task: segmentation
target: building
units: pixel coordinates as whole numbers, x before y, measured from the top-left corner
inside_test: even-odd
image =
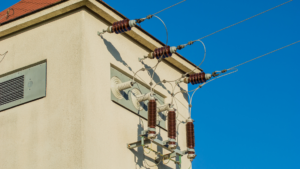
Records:
[[[143,65],[138,59],[158,47],[162,47],[163,43],[159,41],[141,28],[135,28],[131,31],[121,34],[105,34],[102,38],[96,34],[114,22],[126,18],[101,0],[21,0],[20,2],[0,13],[0,44],[0,54],[8,52],[0,64],[0,84],[22,76],[19,74],[25,74],[22,89],[31,98],[25,98],[25,94],[20,98],[4,102],[2,97],[0,108],[0,169],[61,169],[138,168],[143,168],[144,159],[149,165],[155,165],[154,160],[156,156],[153,152],[144,156],[142,147],[131,150],[127,149],[127,143],[138,141],[142,126],[147,127],[147,120],[127,106],[114,100],[111,90],[111,79],[115,71],[121,78],[133,78],[133,71],[135,72],[143,67],[149,68],[156,64],[157,60],[145,60]],[[194,65],[178,54],[174,54],[171,58],[164,60],[158,67],[153,81],[157,83],[164,79],[177,79],[183,73],[195,69]],[[174,101],[178,114],[178,147],[182,150],[186,149],[186,131],[184,123],[179,125],[179,121],[185,121],[188,116],[188,103],[185,95],[179,94]],[[172,88],[167,84],[161,84],[154,89],[161,104],[171,102],[170,92]],[[136,76],[138,84],[144,90],[148,90],[151,78],[146,71],[141,71]],[[157,126],[158,138],[162,140],[167,140],[166,120],[162,119],[163,126]],[[172,161],[167,164],[159,164],[157,168],[179,168]],[[182,159],[182,169],[187,168],[191,165],[185,155]],[[39,89],[35,95],[31,93],[38,85]],[[180,88],[187,89],[187,85],[182,83]],[[23,72],[31,72],[31,79]],[[131,99],[128,92],[128,97],[122,100]],[[37,80],[36,72],[41,80]],[[153,149],[159,149],[153,144]],[[162,153],[168,153],[164,149]]]

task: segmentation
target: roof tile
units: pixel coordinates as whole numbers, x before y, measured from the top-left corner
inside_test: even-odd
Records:
[[[11,20],[21,16],[37,10],[48,6],[61,1],[63,0],[21,0],[21,1],[1,12],[0,13],[0,24]]]

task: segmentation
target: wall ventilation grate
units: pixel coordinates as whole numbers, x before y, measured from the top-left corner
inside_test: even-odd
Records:
[[[4,75],[0,75],[0,112],[17,106],[22,105],[41,98],[46,97],[47,63],[45,62],[41,62],[15,70],[11,74],[8,73]]]
[[[1,83],[0,84],[0,106],[17,100],[24,98],[24,75]]]

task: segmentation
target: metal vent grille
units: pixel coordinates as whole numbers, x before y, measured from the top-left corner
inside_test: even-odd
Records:
[[[17,100],[24,98],[24,75],[1,83],[0,84],[0,106]]]

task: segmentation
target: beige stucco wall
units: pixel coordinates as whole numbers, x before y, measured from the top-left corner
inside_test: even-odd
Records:
[[[52,169],[56,168],[71,169],[80,168],[88,169],[111,168],[143,168],[143,162],[144,158],[142,149],[130,151],[126,148],[126,144],[137,141],[142,119],[146,129],[147,121],[111,101],[110,96],[110,68],[111,64],[132,75],[128,67],[134,72],[144,66],[136,59],[150,52],[127,35],[105,34],[103,39],[97,36],[97,31],[108,27],[107,22],[85,8],[77,10],[4,37],[0,38],[0,52],[10,51],[0,65],[0,75],[43,60],[47,60],[47,97],[23,105],[0,112],[0,169],[31,169],[35,168]],[[158,79],[177,79],[182,73],[174,67],[166,63],[161,63],[157,69]],[[175,100],[175,105],[179,112],[178,119],[182,121],[188,117],[187,101],[180,93]],[[178,143],[181,149],[185,149],[185,125],[180,123]],[[145,71],[138,74],[140,82],[150,83],[150,77]],[[170,94],[162,87],[158,85],[157,90],[167,97],[164,102],[170,102]],[[160,134],[159,138],[167,140],[167,131],[157,128]],[[151,153],[145,158],[149,165],[153,165],[152,160],[155,154]],[[176,168],[172,161],[167,165],[160,164],[158,168]],[[188,168],[190,164],[184,155],[182,168]],[[146,64],[151,67],[156,64],[156,60],[145,60]],[[165,83],[165,88],[171,91],[171,85]],[[181,86],[186,89],[186,85]]]

